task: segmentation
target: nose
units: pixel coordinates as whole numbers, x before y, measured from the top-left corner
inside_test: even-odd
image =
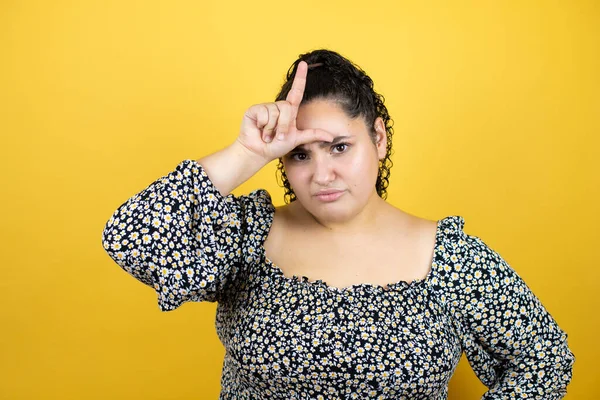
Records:
[[[335,174],[334,170],[333,161],[327,157],[320,156],[322,157],[315,157],[313,164],[313,181],[321,186],[328,186],[335,178]]]

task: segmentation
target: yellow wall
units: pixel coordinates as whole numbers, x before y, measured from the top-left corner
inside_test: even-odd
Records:
[[[413,1],[361,2],[311,0],[296,2],[158,1],[2,1],[0,5],[0,115],[2,179],[2,230],[0,364],[0,399],[216,399],[224,351],[214,331],[215,303],[187,304],[173,313],[160,313],[154,292],[124,273],[102,250],[100,235],[105,222],[121,203],[187,158],[197,158],[227,145],[236,137],[243,112],[251,104],[273,100],[289,64],[303,51],[328,46],[353,59],[369,73],[384,96],[396,124],[395,153],[389,200],[404,210],[432,219],[458,213],[466,218],[466,232],[479,236],[502,254],[527,282],[568,334],[577,359],[568,399],[597,399],[600,263],[597,255],[599,218],[600,8],[598,1]],[[463,360],[450,386],[451,399],[477,399],[484,389]],[[266,187],[281,205],[283,191],[275,184],[273,163],[235,193]]]

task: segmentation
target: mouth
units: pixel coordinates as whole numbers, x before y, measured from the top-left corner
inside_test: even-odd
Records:
[[[324,202],[331,202],[335,201],[341,197],[345,192],[346,191],[341,190],[337,190],[329,189],[327,190],[323,190],[318,192],[314,195],[319,201]]]

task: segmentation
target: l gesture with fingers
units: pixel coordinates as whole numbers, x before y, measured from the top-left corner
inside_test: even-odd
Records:
[[[253,105],[246,111],[242,122],[240,134],[237,140],[245,147],[253,153],[263,158],[268,162],[274,159],[281,157],[300,145],[318,141],[330,142],[336,136],[324,130],[314,129],[298,130],[296,124],[298,110],[304,94],[308,65],[302,60],[298,65],[292,86],[285,100],[276,102]]]

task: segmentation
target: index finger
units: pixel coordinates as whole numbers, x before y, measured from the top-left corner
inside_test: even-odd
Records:
[[[287,101],[295,107],[298,108],[302,100],[305,88],[308,66],[305,61],[300,61],[297,67],[292,86],[286,98]]]

